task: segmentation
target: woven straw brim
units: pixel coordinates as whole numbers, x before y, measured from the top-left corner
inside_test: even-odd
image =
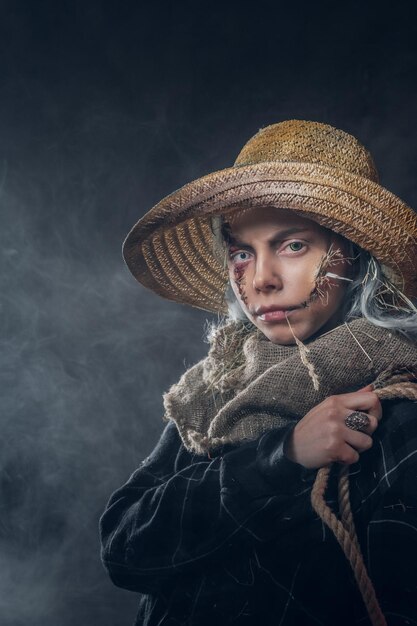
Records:
[[[380,185],[368,179],[336,168],[308,163],[290,162],[265,162],[253,165],[230,168],[209,174],[186,185],[159,202],[134,226],[124,242],[123,253],[129,269],[140,283],[165,298],[213,312],[227,312],[224,295],[229,275],[214,249],[210,217],[220,214],[224,215],[239,208],[271,206],[292,210],[342,235],[370,252],[387,268],[391,269],[391,277],[408,297],[417,296],[417,215],[403,201]]]

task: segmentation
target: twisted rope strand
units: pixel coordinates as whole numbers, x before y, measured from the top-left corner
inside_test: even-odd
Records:
[[[366,569],[357,539],[353,540],[348,530],[344,527],[343,522],[339,520],[324,500],[324,496],[327,486],[330,472],[330,468],[326,467],[320,469],[318,473],[312,490],[311,499],[313,507],[320,517],[327,525],[334,534],[350,563],[367,610],[373,626],[388,626],[379,605],[373,585],[367,573]]]
[[[380,400],[387,399],[392,399],[394,398],[399,399],[403,398],[404,399],[417,400],[417,383],[409,382],[399,382],[385,387],[380,389],[376,389],[375,392]]]
[[[350,504],[349,491],[349,466],[345,465],[340,468],[338,487],[338,492],[339,510],[343,524],[347,531],[348,531],[352,541],[355,542],[356,547],[360,549],[355,529],[353,515]]]
[[[314,510],[334,534],[350,563],[372,624],[374,626],[388,626],[379,604],[374,587],[366,569],[356,532],[349,496],[349,466],[342,466],[339,476],[338,488],[340,521],[325,501],[325,495],[331,470],[331,466],[319,468],[311,495],[311,501]],[[385,399],[403,398],[417,401],[417,384],[409,381],[405,382],[402,377],[393,376],[391,380],[395,383],[374,391],[380,400]]]

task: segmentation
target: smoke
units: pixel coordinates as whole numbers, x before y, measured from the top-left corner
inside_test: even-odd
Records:
[[[122,263],[119,240],[110,250],[98,226],[95,232],[87,231],[79,218],[61,216],[60,221],[43,233],[39,219],[41,207],[31,205],[25,193],[8,192],[7,178],[1,194],[1,323],[2,331],[0,358],[1,417],[0,460],[0,550],[3,558],[0,573],[0,613],[3,626],[87,623],[113,624],[131,622],[136,609],[136,597],[113,588],[99,562],[98,519],[112,491],[123,483],[150,451],[163,427],[161,395],[189,365],[204,355],[203,322],[206,316],[161,300],[137,285]]]
[[[363,6],[350,12],[333,3],[330,11],[319,12],[315,3],[282,7],[268,0],[256,11],[238,11],[232,2],[202,13],[199,3],[159,3],[83,1],[30,3],[23,0],[1,2],[0,41],[2,96],[0,100],[0,326],[0,622],[2,626],[129,625],[136,611],[137,597],[111,585],[99,561],[98,520],[111,493],[127,479],[155,444],[162,428],[162,395],[183,371],[207,352],[202,337],[206,314],[161,299],[137,285],[125,268],[120,253],[122,239],[139,215],[183,182],[232,163],[244,141],[264,125],[285,119],[310,119],[327,122],[357,135],[374,154],[385,185],[414,205],[416,145],[412,132],[415,118],[416,29],[411,4],[397,13]]]

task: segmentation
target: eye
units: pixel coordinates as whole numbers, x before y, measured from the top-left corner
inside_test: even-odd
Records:
[[[294,242],[290,242],[287,246],[292,252],[297,252],[303,249],[305,245],[303,242],[299,241],[292,241]]]
[[[250,253],[249,253],[245,251],[241,250],[236,252],[230,253],[230,258],[233,263],[244,263],[250,260],[251,257]]]

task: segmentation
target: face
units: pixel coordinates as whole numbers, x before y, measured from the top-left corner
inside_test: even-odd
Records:
[[[294,336],[303,341],[332,329],[341,322],[341,306],[348,282],[343,280],[351,274],[351,265],[347,256],[347,244],[343,238],[311,221],[286,210],[266,207],[246,210],[229,217],[226,236],[228,251],[228,266],[230,281],[234,292],[246,316],[273,343],[284,345],[295,344]],[[337,274],[340,278],[328,277],[327,273]]]

